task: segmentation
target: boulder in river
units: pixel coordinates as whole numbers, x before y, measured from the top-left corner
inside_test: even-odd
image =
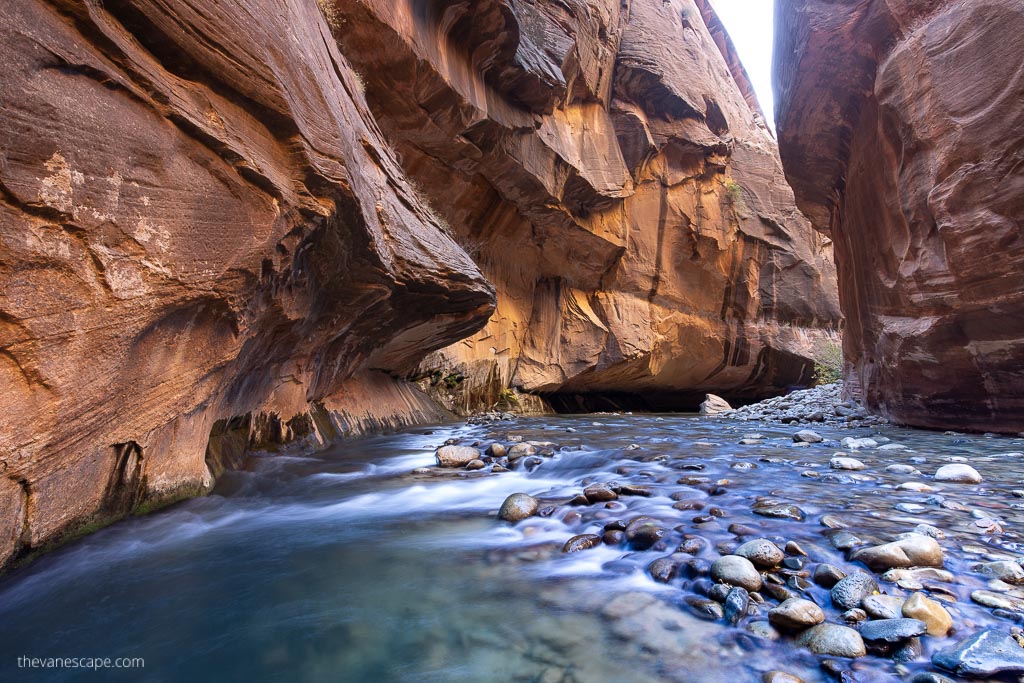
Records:
[[[936,472],[934,480],[943,482],[958,483],[977,484],[981,483],[983,479],[979,472],[969,465],[959,463],[941,466]]]
[[[847,610],[859,607],[864,598],[878,592],[878,586],[874,578],[863,572],[856,572],[847,576],[837,583],[831,590],[831,599],[837,608]]]
[[[730,585],[744,588],[751,593],[760,590],[763,583],[763,579],[754,566],[747,558],[736,555],[726,555],[717,559],[711,566],[711,576],[713,580]]]
[[[838,657],[854,658],[864,656],[866,652],[863,640],[858,632],[851,628],[834,624],[824,623],[812,627],[802,633],[798,639],[798,643],[806,647],[816,654]]]
[[[442,467],[463,467],[472,461],[480,459],[481,455],[480,451],[473,447],[450,445],[445,445],[437,449],[435,455],[438,465]]]
[[[818,443],[823,441],[824,439],[821,435],[814,431],[805,429],[797,432],[793,435],[793,441],[799,443]]]
[[[797,631],[825,622],[825,615],[819,606],[808,600],[800,598],[789,598],[768,612],[769,623],[782,630]]]
[[[535,498],[524,493],[514,493],[507,497],[500,508],[498,514],[498,518],[505,521],[516,522],[532,517],[537,511],[539,507],[539,501]]]
[[[573,553],[594,548],[600,545],[602,541],[601,537],[595,534],[580,534],[569,539],[564,545],[562,549],[564,553]]]
[[[942,567],[944,558],[941,547],[933,537],[912,533],[894,542],[866,548],[857,551],[851,556],[852,560],[862,562],[874,571],[882,571],[894,568],[921,567]]]
[[[910,618],[875,619],[864,623],[860,630],[860,634],[863,640],[870,642],[899,643],[924,634],[927,630],[927,625],[922,621]]]
[[[965,677],[980,678],[1006,673],[1017,673],[1024,672],[1024,649],[1008,634],[993,629],[982,631],[958,643],[953,647],[938,651],[932,656],[932,662],[937,666]]]
[[[1010,584],[1016,585],[1024,583],[1024,569],[1017,563],[1012,561],[1004,560],[999,561],[984,563],[978,566],[977,569],[980,573]]]
[[[725,399],[713,394],[707,394],[705,401],[700,404],[700,414],[706,416],[713,416],[732,411],[732,407]]]
[[[770,540],[762,538],[758,538],[744,543],[737,548],[733,553],[749,560],[755,565],[762,568],[769,568],[778,566],[784,559],[784,552]]]
[[[901,610],[903,616],[920,620],[926,624],[928,634],[935,637],[943,637],[949,632],[953,625],[953,621],[951,616],[940,603],[927,597],[922,593],[916,592],[905,601]]]

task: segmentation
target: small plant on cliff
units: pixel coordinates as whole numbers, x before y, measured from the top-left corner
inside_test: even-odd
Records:
[[[843,356],[841,346],[834,342],[826,342],[818,346],[815,353],[813,380],[815,385],[822,385],[835,383],[842,379]]]
[[[454,390],[457,386],[463,382],[465,378],[463,376],[456,373],[452,373],[446,376],[445,376],[443,381],[445,386],[448,390]]]
[[[518,404],[518,399],[513,389],[509,388],[505,388],[500,391],[499,396],[499,402],[503,402],[509,404]]]
[[[726,195],[730,204],[739,205],[742,201],[742,187],[732,179],[725,181]]]

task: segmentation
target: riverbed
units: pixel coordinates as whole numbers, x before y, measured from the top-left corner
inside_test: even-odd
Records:
[[[972,602],[975,590],[1016,591],[973,569],[981,562],[1019,558],[1024,547],[1024,438],[916,431],[885,426],[867,429],[814,428],[825,440],[800,447],[792,439],[798,428],[682,415],[599,415],[520,418],[491,424],[440,425],[345,442],[321,452],[290,452],[254,457],[245,470],[226,474],[212,494],[148,516],[126,520],[46,555],[0,579],[0,670],[21,680],[418,681],[760,681],[765,671],[782,670],[808,681],[834,680],[841,670],[862,680],[904,680],[933,669],[931,654],[987,627],[1010,633],[1021,615]],[[775,600],[755,601],[731,624],[708,605],[708,564],[746,540],[763,536],[787,550],[788,567],[777,573],[784,587],[821,605],[829,622],[844,623],[826,588],[810,579],[816,565],[827,562],[848,573],[857,568],[831,539],[843,528],[866,545],[887,542],[924,524],[934,528],[951,578],[901,586],[876,576],[881,592],[905,597],[920,590],[942,604],[954,619],[954,631],[946,636],[922,636],[920,654],[904,663],[875,653],[849,660],[813,654],[789,635],[765,627]],[[536,442],[539,453],[500,473],[435,469],[435,449],[448,441],[469,445]],[[598,534],[643,514],[657,521],[665,535],[646,551],[623,542],[566,554],[562,546],[576,534]],[[144,668],[100,671],[18,669],[17,657],[143,657]],[[506,496],[519,491],[541,499],[541,513],[514,524],[495,518]],[[985,477],[981,484],[934,482],[931,477],[939,466],[965,459]],[[625,491],[613,501],[590,504],[570,501],[595,482]],[[679,562],[666,582],[654,580],[648,566],[662,556]],[[831,469],[830,460],[840,451],[864,464],[858,471]],[[753,511],[769,506],[798,508],[800,515],[768,517]],[[843,448],[841,438],[873,437],[875,446]],[[897,489],[905,482],[920,482],[934,491]],[[920,474],[886,471],[893,464],[907,464]]]

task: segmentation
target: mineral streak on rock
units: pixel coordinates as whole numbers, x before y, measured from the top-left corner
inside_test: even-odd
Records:
[[[816,227],[835,241],[841,301],[847,324],[844,339],[849,385],[858,385],[868,407],[896,421],[915,426],[1013,432],[1024,431],[1024,146],[1024,83],[1019,36],[1024,29],[1024,13],[1018,0],[891,2],[871,0],[784,0],[778,4],[776,57],[777,125],[783,161],[799,205]]]

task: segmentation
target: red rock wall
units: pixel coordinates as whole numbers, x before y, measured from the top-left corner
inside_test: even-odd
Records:
[[[0,415],[0,564],[117,517],[205,491],[222,469],[238,465],[249,448],[442,419],[446,413],[401,379],[426,369],[460,367],[481,395],[514,385],[533,392],[693,395],[704,390],[757,396],[809,378],[811,347],[833,333],[838,317],[829,247],[798,213],[782,175],[773,139],[753,111],[719,27],[690,0],[621,2],[233,0],[10,0],[0,5]]]
[[[318,431],[307,419],[296,422],[297,434],[284,422],[317,406],[339,407],[319,425],[329,431],[359,431],[364,423],[438,416],[437,410],[392,400],[397,412],[349,405],[350,383],[377,384],[369,368],[405,374],[424,353],[478,330],[494,308],[493,290],[464,251],[446,235],[409,183],[369,112],[350,68],[314,1],[282,0],[269,12],[265,2],[189,0],[88,3],[14,0],[0,4],[0,293],[0,559],[44,545],[74,529],[146,505],[200,492],[211,482],[203,456],[216,421],[261,411],[270,430],[258,439],[272,442]]]
[[[421,370],[464,378],[463,410],[494,402],[505,386],[548,395],[630,395],[653,407],[696,406],[707,389],[739,398],[761,396],[810,379],[812,349],[833,335],[839,319],[830,246],[799,213],[783,177],[774,139],[764,125],[745,75],[713,11],[704,1],[535,3],[524,0],[455,2],[361,0],[328,4],[336,37],[363,81],[369,105],[405,168],[499,292],[497,310],[483,330],[426,359]],[[586,400],[565,399],[565,408],[594,406]]]
[[[786,171],[802,210],[835,241],[842,305],[847,321],[845,349],[852,384],[859,387],[868,406],[898,422],[925,427],[1019,432],[1024,429],[1024,94],[1023,5],[1017,0],[938,1],[934,2],[782,0],[778,13],[776,60],[779,140]]]

